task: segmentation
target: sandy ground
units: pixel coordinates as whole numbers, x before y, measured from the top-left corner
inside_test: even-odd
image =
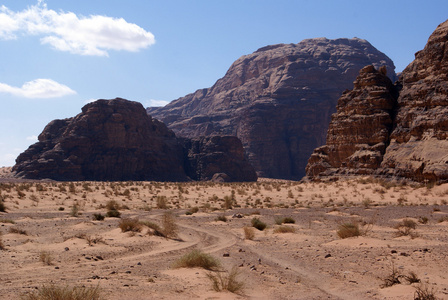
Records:
[[[4,250],[0,250],[0,299],[16,299],[49,283],[65,286],[100,286],[104,299],[413,299],[418,283],[409,283],[404,277],[413,271],[424,286],[434,290],[439,299],[448,299],[448,208],[447,203],[448,185],[430,187],[391,184],[366,178],[328,183],[304,183],[261,179],[256,183],[223,184],[211,183],[185,183],[127,182],[120,183],[90,182],[61,183],[57,182],[11,182],[6,179],[0,182],[0,192],[7,210],[0,214],[0,230]],[[199,249],[219,259],[224,269],[230,270],[235,265],[239,271],[238,279],[246,285],[238,294],[214,291],[204,269],[174,269],[171,264],[193,249]],[[107,218],[102,221],[93,220],[93,213],[106,214],[106,204],[113,199],[121,206],[121,218],[132,218],[161,224],[162,215],[167,211],[173,212],[178,229],[178,239],[169,239],[147,234],[148,229],[136,233],[124,232],[118,227],[120,218]],[[368,232],[361,236],[342,239],[337,234],[338,225],[347,222],[357,223]],[[243,228],[255,217],[266,223],[269,227],[263,231],[255,230],[254,240],[246,240]],[[414,220],[418,226],[409,235],[397,236],[395,225],[404,219]],[[295,228],[295,233],[276,233],[276,218],[291,217],[296,223],[283,225]],[[401,274],[401,283],[388,287],[381,287],[393,268]],[[41,255],[52,258],[50,264],[42,262]],[[195,206],[200,210],[190,215],[185,213]],[[227,216],[227,222],[216,220],[223,216]],[[75,216],[74,206],[78,207],[79,215]]]

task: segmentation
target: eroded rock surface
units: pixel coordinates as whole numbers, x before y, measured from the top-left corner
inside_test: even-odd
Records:
[[[390,88],[390,83],[375,79],[372,86],[367,85],[359,90],[359,83],[369,82],[363,69],[353,90],[345,94],[340,98],[337,110],[329,127],[326,145],[315,150],[309,161],[306,174],[311,177],[319,177],[340,174],[371,174],[381,176],[409,179],[422,182],[428,181],[443,182],[448,180],[448,20],[438,26],[430,37],[424,49],[416,53],[415,60],[403,71],[395,89]],[[387,100],[393,98],[395,91],[399,91],[397,102]],[[379,103],[383,103],[381,110],[377,110]],[[385,91],[390,89],[390,95]]]
[[[208,179],[209,173],[205,176],[201,172],[190,174],[185,170],[185,164],[192,165],[185,154],[190,150],[185,148],[172,131],[159,121],[150,117],[140,103],[117,98],[113,100],[98,100],[83,107],[81,113],[72,118],[50,122],[39,136],[39,141],[20,154],[13,169],[18,177],[33,179],[78,180],[112,181],[133,180],[182,181],[190,180],[191,174],[196,179]],[[257,180],[252,177],[255,172],[248,162],[233,153],[244,151],[239,140],[227,143],[219,144],[220,140],[215,145],[221,155],[231,156],[234,160],[227,160],[223,166],[216,162],[213,169],[219,174],[233,167],[239,181]],[[211,148],[203,148],[199,150],[211,150],[206,153],[198,152],[201,156],[215,155]],[[234,174],[228,174],[227,181],[235,181]],[[237,168],[241,167],[240,174]]]
[[[333,116],[328,130],[326,145],[315,149],[308,162],[306,170],[307,175],[311,177],[320,176],[327,176],[339,174],[364,174],[373,174],[380,167],[393,127],[394,111],[397,105],[398,89],[385,74],[386,70],[382,68],[378,71],[371,65],[362,69],[354,84],[353,90],[345,92],[338,101],[337,111]]]
[[[148,112],[168,125],[177,135],[190,138],[199,136],[222,135],[235,135],[241,139],[249,160],[260,176],[275,178],[299,179],[303,176],[308,159],[314,148],[325,143],[325,138],[331,114],[335,111],[337,100],[345,89],[352,88],[354,80],[362,67],[371,64],[377,67],[385,65],[391,78],[395,79],[394,66],[392,61],[366,41],[358,38],[329,40],[325,38],[303,40],[297,44],[283,44],[264,47],[249,55],[244,56],[234,62],[224,77],[218,80],[211,88],[203,89],[174,101],[162,108],[149,108]]]

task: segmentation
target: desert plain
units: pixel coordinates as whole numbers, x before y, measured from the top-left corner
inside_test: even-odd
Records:
[[[421,293],[431,294],[440,299],[448,299],[448,184],[415,184],[382,180],[366,177],[324,182],[303,182],[262,179],[252,183],[224,183],[202,182],[175,183],[153,182],[86,182],[18,181],[11,178],[9,168],[1,168],[0,193],[5,209],[0,214],[1,247],[0,254],[0,299],[23,299],[45,286],[98,288],[102,299],[414,299]],[[193,250],[198,250],[215,258],[221,264],[214,270],[176,267],[176,261]],[[244,286],[233,292],[214,289],[210,274],[226,278],[232,269],[237,273],[235,280]],[[348,223],[359,228],[358,236],[342,238],[341,231]],[[253,218],[267,225],[263,231],[252,227]],[[116,208],[121,217],[107,217],[111,207]],[[139,226],[122,230],[125,221],[131,221]],[[158,234],[157,228],[162,231],[171,225],[168,234]]]

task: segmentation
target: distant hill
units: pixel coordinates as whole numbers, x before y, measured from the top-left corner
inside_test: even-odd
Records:
[[[335,112],[337,100],[344,90],[353,88],[353,83],[360,69],[367,65],[385,66],[392,80],[396,79],[394,64],[389,58],[366,41],[358,38],[329,40],[325,38],[306,39],[298,44],[281,44],[264,47],[249,55],[243,56],[233,63],[224,77],[220,79],[210,88],[202,89],[172,102],[164,107],[147,109],[148,114],[162,121],[179,136],[190,137],[217,135],[235,135],[241,139],[248,159],[255,168],[259,176],[284,179],[299,179],[305,175],[305,167],[313,149],[325,143],[325,138],[331,114]]]

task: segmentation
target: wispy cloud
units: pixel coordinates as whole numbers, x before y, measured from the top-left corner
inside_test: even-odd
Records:
[[[32,35],[44,35],[40,40],[42,44],[47,44],[60,51],[66,51],[75,54],[101,56],[108,56],[108,50],[121,50],[134,52],[147,47],[155,43],[154,35],[135,24],[129,23],[122,18],[113,18],[99,15],[83,16],[79,16],[72,12],[56,11],[47,8],[47,4],[41,0],[35,5],[31,6],[24,10],[16,12],[12,11],[3,5],[0,8],[0,38],[6,40],[17,39],[19,34]]]
[[[148,107],[158,107],[167,105],[169,102],[170,101],[160,100],[151,99],[144,102],[144,105]]]
[[[71,89],[67,86],[59,83],[50,79],[38,79],[28,82],[27,82],[20,87],[14,87],[4,83],[0,83],[0,93],[6,93],[10,94],[14,96],[28,98],[53,98],[76,94],[76,92]]]

